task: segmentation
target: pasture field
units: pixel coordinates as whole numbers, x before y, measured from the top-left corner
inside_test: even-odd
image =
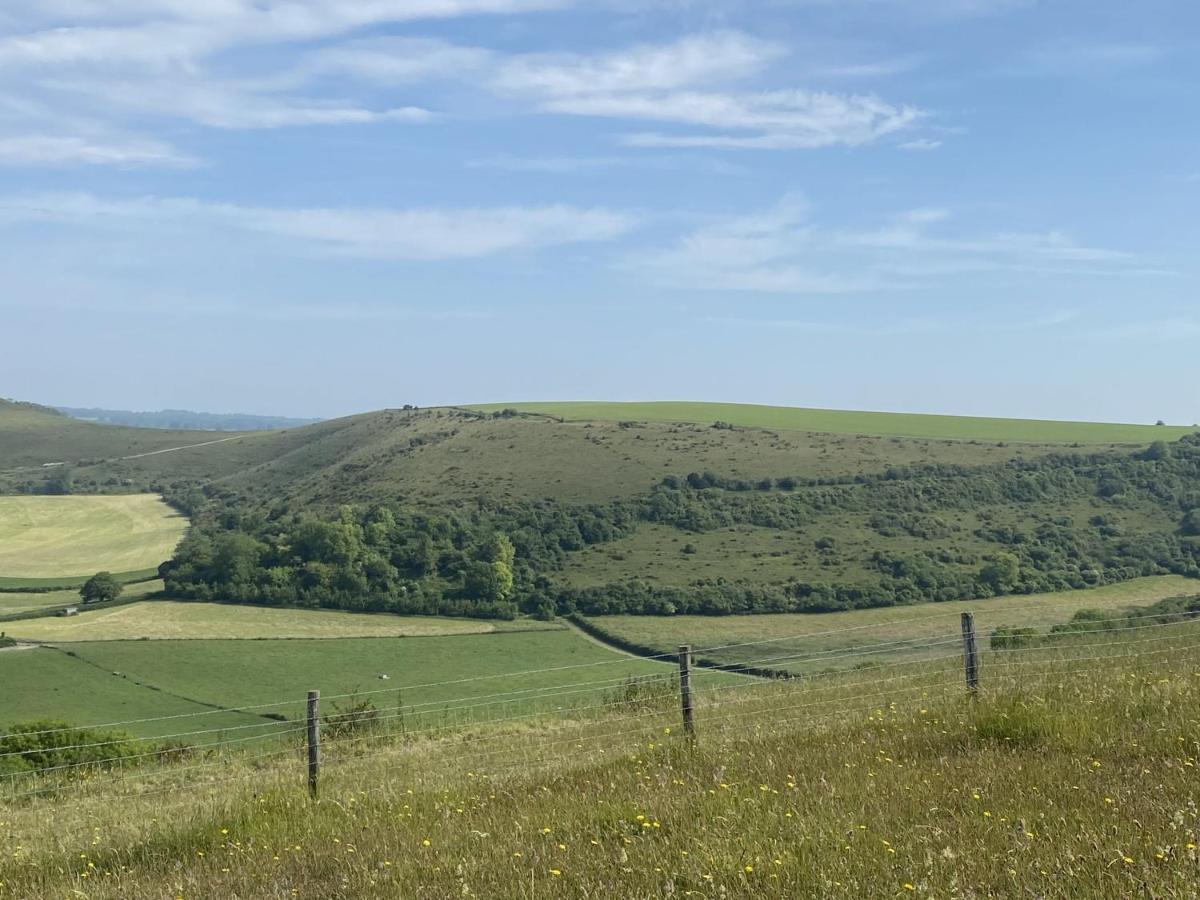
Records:
[[[121,574],[154,567],[171,556],[187,527],[187,520],[153,494],[102,496],[0,496],[0,574],[11,581],[19,579],[55,579],[67,576],[89,576],[103,570]]]
[[[67,576],[57,576],[38,578],[10,577],[0,577],[0,594],[22,592],[60,592],[69,591],[75,594],[94,572],[87,575]],[[139,584],[155,580],[158,572],[158,566],[127,572],[112,572],[115,579],[126,585]]]
[[[590,624],[606,633],[662,653],[673,652],[680,644],[692,644],[696,656],[725,664],[749,664],[801,673],[958,654],[961,612],[973,611],[980,642],[986,646],[988,633],[998,625],[1045,628],[1066,621],[1081,609],[1116,610],[1135,605],[1148,605],[1165,598],[1200,594],[1200,581],[1176,576],[1155,576],[1103,587],[1076,591],[823,613],[713,616],[607,616],[588,619]]]
[[[718,421],[741,427],[841,434],[909,437],[941,440],[1009,441],[1034,443],[1143,444],[1158,440],[1173,440],[1196,430],[1196,426],[1166,426],[938,415],[819,409],[727,403],[686,402],[543,402],[475,405],[469,408],[493,412],[507,408],[571,420],[604,420],[695,423],[710,425]]]
[[[51,610],[65,606],[80,604],[79,589],[67,589],[54,591],[32,592],[0,592],[0,620],[7,616],[39,610]],[[163,590],[163,581],[156,579],[154,580],[125,585],[121,596],[121,600],[145,596]],[[84,613],[80,615],[91,615]]]
[[[696,743],[681,735],[674,697],[604,711],[445,732],[434,741],[372,732],[329,746],[317,803],[304,796],[303,755],[294,749],[266,760],[230,754],[166,769],[93,776],[48,799],[36,795],[6,809],[0,839],[0,880],[12,897],[85,896],[98,900],[146,896],[209,898],[275,896],[593,898],[602,897],[846,898],[1035,896],[1050,898],[1193,897],[1200,872],[1200,815],[1194,805],[1200,691],[1195,623],[1162,651],[1132,656],[1118,643],[1053,656],[1031,655],[1020,676],[986,678],[977,697],[967,697],[956,665],[931,666],[906,682],[887,671],[751,686],[708,696],[698,710]]]
[[[167,719],[130,726],[127,730],[143,737],[156,737],[174,732],[198,729],[234,727],[262,720],[252,715],[212,711],[210,707],[160,691],[150,690],[52,648],[0,651],[0,729],[21,722],[54,720],[72,723],[101,725],[112,722],[175,716],[187,717],[201,714],[200,718]],[[178,727],[180,721],[196,723],[184,728]]]
[[[156,600],[93,611],[84,610],[72,617],[31,619],[12,623],[8,628],[10,635],[25,640],[52,642],[184,639],[272,639],[390,637],[484,634],[504,631],[557,630],[563,626],[527,619],[494,622],[486,620],[356,613],[342,611],[271,608],[226,604]]]
[[[278,640],[174,640],[73,643],[62,648],[0,653],[0,726],[34,718],[65,718],[80,726],[126,719],[124,706],[109,707],[111,683],[121,684],[121,699],[135,684],[158,704],[168,695],[227,708],[274,704],[263,711],[281,712],[291,718],[301,715],[306,690],[319,689],[326,698],[362,694],[384,709],[405,705],[410,721],[427,721],[446,715],[488,718],[522,710],[575,705],[618,688],[627,677],[674,674],[673,666],[619,655],[568,630],[403,638],[350,638]],[[45,655],[69,659],[69,680],[64,684],[25,665],[25,658]],[[482,698],[517,692],[507,703],[489,702]],[[702,676],[704,680],[732,678],[715,673]],[[144,726],[133,723],[128,730],[139,735]]]

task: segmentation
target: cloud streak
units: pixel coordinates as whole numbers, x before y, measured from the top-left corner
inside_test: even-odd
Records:
[[[10,198],[0,203],[0,225],[40,220],[88,228],[171,225],[223,231],[236,230],[262,233],[282,240],[291,250],[367,258],[426,261],[477,258],[507,252],[613,240],[636,226],[637,220],[629,214],[603,209],[562,206],[471,208],[273,208],[204,202],[188,198],[147,197],[131,200],[110,200],[90,194],[50,194]]]

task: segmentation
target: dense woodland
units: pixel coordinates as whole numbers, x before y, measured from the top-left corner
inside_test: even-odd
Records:
[[[573,505],[557,501],[500,502],[487,499],[443,510],[414,509],[399,503],[343,509],[328,518],[219,488],[179,485],[166,489],[168,499],[191,516],[196,525],[163,571],[169,593],[188,599],[503,618],[518,614],[711,614],[833,610],[1090,587],[1147,575],[1173,573],[1200,578],[1200,434],[1172,444],[1158,443],[1136,453],[1063,453],[987,466],[921,465],[843,477],[811,479],[785,475],[746,481],[707,471],[667,477],[644,495],[602,504]],[[577,589],[560,577],[569,554],[630,535],[643,523],[657,523],[690,535],[741,524],[815,536],[817,547],[836,555],[832,540],[819,536],[823,517],[849,513],[867,516],[870,528],[882,536],[900,534],[919,539],[919,551],[876,551],[868,561],[872,576],[869,584],[791,579],[769,584],[709,579],[674,588],[634,580]],[[973,535],[987,552],[965,553],[945,550],[946,514],[970,509],[982,522]],[[989,512],[1015,504],[1030,512],[1014,524]],[[1122,513],[1134,510],[1144,526],[1129,528]],[[1085,518],[1056,511],[1083,505],[1091,511]]]

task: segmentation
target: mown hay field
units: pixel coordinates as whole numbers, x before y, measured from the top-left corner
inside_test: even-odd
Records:
[[[187,520],[164,503],[156,494],[103,496],[0,496],[0,587],[18,587],[73,576],[87,576],[101,570],[120,573],[151,569],[170,557],[188,525]]]
[[[720,616],[606,616],[589,619],[591,625],[625,641],[668,654],[682,644],[691,644],[697,656],[723,664],[752,665],[801,673],[917,659],[956,653],[961,630],[960,615],[972,611],[982,645],[992,630],[1001,625],[1044,629],[1068,620],[1081,609],[1117,610],[1136,605],[1148,605],[1165,598],[1200,594],[1200,581],[1177,576],[1155,576],[1098,588],[1067,592],[1000,597],[984,600],[911,605],[818,614],[776,614]]]
[[[82,608],[79,589],[65,589],[49,591],[0,591],[0,619],[9,616],[43,610],[49,613],[58,608],[74,605]],[[163,591],[163,582],[159,579],[124,585],[121,599],[136,598]],[[11,631],[12,625],[0,625],[0,631],[6,627]]]
[[[185,639],[267,639],[393,637],[482,634],[504,631],[553,630],[563,627],[527,619],[510,622],[484,620],[355,613],[341,611],[271,608],[227,604],[154,600],[93,611],[83,610],[77,616],[40,618],[11,623],[6,629],[11,636],[26,640],[57,642]]]

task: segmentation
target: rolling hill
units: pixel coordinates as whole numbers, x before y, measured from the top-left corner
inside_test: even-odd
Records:
[[[442,614],[514,615],[516,609],[610,614],[818,611],[1091,587],[1148,575],[1191,575],[1197,567],[1196,439],[1184,429],[844,413],[719,405],[579,405],[536,408],[384,410],[287,430],[223,436],[105,427],[11,404],[0,409],[0,458],[69,462],[73,493],[159,492],[196,522],[167,589],[187,597]],[[44,492],[57,473],[35,465],[11,470],[0,481],[5,492]],[[1139,436],[1177,439],[1155,445],[1119,443]],[[877,434],[796,430],[803,426],[886,432]],[[940,433],[940,438],[902,436],[913,430]],[[571,410],[597,419],[552,415]],[[499,560],[503,573],[483,571]]]

